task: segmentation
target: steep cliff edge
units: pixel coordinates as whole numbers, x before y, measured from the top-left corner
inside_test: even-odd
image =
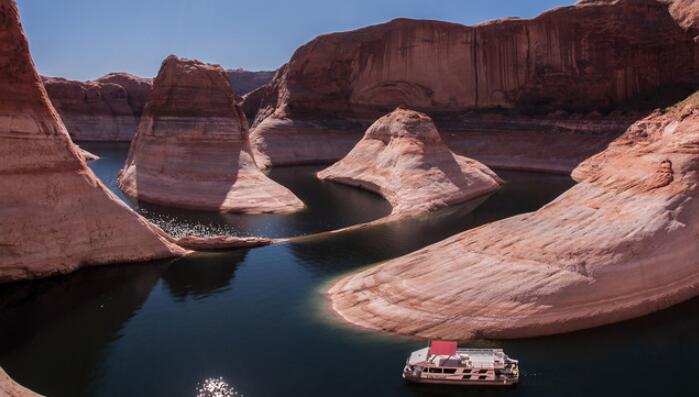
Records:
[[[11,0],[0,0],[0,160],[0,265],[0,282],[34,278],[73,271],[80,267],[113,263],[140,262],[180,255],[186,252],[171,242],[163,232],[139,216],[117,199],[90,171],[78,149],[71,141],[63,124],[51,104],[31,58],[27,40],[22,30],[15,2]]]
[[[211,211],[256,213],[271,212],[289,212],[301,209],[304,205],[292,192],[268,178],[257,167],[249,145],[247,118],[234,98],[232,88],[224,70],[219,66],[170,56],[164,61],[154,84],[154,90],[144,112],[135,138],[131,145],[127,162],[119,178],[120,188],[129,196],[145,201],[168,206]]]
[[[529,337],[570,331],[602,325],[651,313],[695,296],[699,285],[699,129],[699,93],[666,112],[657,112],[633,125],[605,151],[583,162],[573,174],[578,184],[539,211],[499,221],[455,236],[411,254],[387,262],[341,279],[329,291],[334,309],[348,321],[367,328],[425,337],[462,339],[476,337],[499,338]]]
[[[43,81],[52,103],[60,115],[73,140],[78,141],[103,141],[130,142],[136,131],[141,114],[152,89],[152,80],[135,76],[125,73],[111,73],[97,80],[84,82],[52,77],[42,77]]]
[[[318,178],[361,187],[381,194],[393,206],[392,215],[416,215],[462,202],[498,190],[501,180],[487,167],[473,160],[453,154],[443,142],[432,120],[425,114],[403,109],[397,109],[391,113],[377,120],[366,132],[364,136],[348,155],[330,167],[318,173]]]
[[[679,5],[655,0],[620,0],[558,8],[530,20],[514,19],[500,20],[472,27],[443,22],[400,19],[354,31],[322,35],[298,49],[283,72],[269,85],[276,91],[261,108],[275,107],[255,123],[252,138],[263,164],[284,164],[342,158],[358,140],[369,122],[400,105],[430,114],[443,134],[449,132],[468,140],[471,128],[459,129],[465,113],[471,112],[466,123],[488,125],[488,114],[504,114],[509,119],[541,120],[545,128],[550,113],[563,112],[571,117],[553,117],[565,121],[589,117],[591,124],[614,110],[634,111],[652,109],[664,97],[674,98],[691,92],[699,80],[697,44],[680,16],[686,14]],[[618,127],[600,137],[607,143],[628,128],[622,117]],[[580,159],[593,154],[573,137],[561,137],[581,149]],[[309,140],[324,143],[311,150],[302,144]],[[605,121],[617,122],[617,114],[610,114]],[[554,162],[568,156],[551,153]],[[557,139],[554,131],[542,140]],[[522,165],[537,155],[522,159]],[[467,153],[477,159],[477,153]]]

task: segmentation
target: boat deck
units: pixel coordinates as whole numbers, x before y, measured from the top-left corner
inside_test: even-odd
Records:
[[[468,366],[474,368],[493,368],[505,366],[505,357],[502,349],[457,349],[457,356],[439,355],[429,355],[429,348],[424,348],[412,353],[408,360],[408,364],[413,365],[423,363],[428,363],[443,367],[463,367]]]

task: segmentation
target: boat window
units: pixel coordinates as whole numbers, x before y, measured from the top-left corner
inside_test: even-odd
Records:
[[[431,373],[442,373],[442,369],[440,368],[436,368],[433,367],[429,368],[428,372]]]
[[[487,375],[481,375],[480,377],[479,375],[479,380],[483,380],[487,379]]]
[[[443,370],[445,374],[455,374],[456,370],[455,368],[446,368]]]

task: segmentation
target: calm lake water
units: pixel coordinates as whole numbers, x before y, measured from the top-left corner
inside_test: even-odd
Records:
[[[168,262],[87,269],[68,276],[0,287],[0,365],[19,382],[48,396],[194,396],[197,385],[206,379],[220,377],[247,397],[290,396],[584,396],[695,395],[699,328],[699,300],[694,300],[645,318],[587,331],[552,337],[501,342],[475,341],[471,346],[500,346],[521,362],[522,382],[513,389],[467,389],[405,385],[400,375],[407,353],[422,347],[425,341],[362,331],[337,322],[327,310],[323,292],[334,278],[374,263],[399,256],[486,222],[537,209],[571,186],[573,181],[565,177],[513,172],[498,172],[509,183],[493,196],[437,213],[429,218],[281,245],[223,253],[201,254]],[[282,216],[227,216],[178,211],[148,206],[138,207],[175,230],[202,232],[210,227],[230,233],[275,236],[304,235],[374,219],[388,213],[389,207],[376,195],[316,180],[312,174],[321,167],[291,167],[274,170],[270,176],[290,188],[309,205],[304,213]],[[127,153],[125,146],[84,145],[103,159],[90,165],[111,188]]]

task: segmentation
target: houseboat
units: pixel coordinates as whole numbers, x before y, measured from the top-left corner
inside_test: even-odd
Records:
[[[418,383],[448,384],[457,385],[494,385],[507,386],[516,384],[519,380],[519,372],[518,361],[510,358],[500,349],[462,349],[457,347],[457,342],[449,341],[432,341],[429,346],[414,352],[410,354],[403,371],[403,377],[406,381]]]

